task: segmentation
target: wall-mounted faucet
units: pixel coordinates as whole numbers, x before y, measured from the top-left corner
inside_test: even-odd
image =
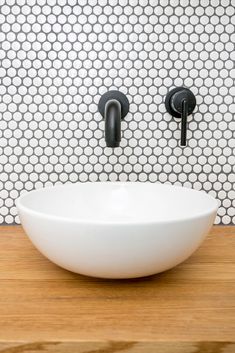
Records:
[[[121,121],[126,115],[129,111],[129,102],[126,96],[122,93],[118,91],[113,90],[107,92],[101,97],[98,105],[98,109],[105,121],[105,139],[107,147],[119,147],[121,139]]]
[[[106,140],[107,147],[118,147],[121,140],[121,106],[120,102],[115,99],[110,99],[105,105],[104,117],[105,121],[105,142]]]
[[[165,104],[167,110],[172,116],[177,118],[181,118],[181,146],[186,146],[187,132],[187,116],[191,114],[193,111],[195,107],[196,103],[196,99],[194,95],[188,88],[182,87],[178,87],[174,89],[173,89],[169,92],[168,93],[166,97]]]

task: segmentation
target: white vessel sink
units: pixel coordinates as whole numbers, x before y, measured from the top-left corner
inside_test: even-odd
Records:
[[[216,214],[218,205],[216,200],[205,193],[186,188],[154,183],[123,183],[83,183],[69,184],[36,190],[23,195],[17,200],[16,204],[23,227],[31,240],[41,253],[58,265],[71,271],[91,276],[106,278],[130,278],[151,275],[170,269],[185,260],[198,248],[213,224]]]

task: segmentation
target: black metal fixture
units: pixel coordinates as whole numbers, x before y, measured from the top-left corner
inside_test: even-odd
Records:
[[[173,117],[180,118],[181,120],[181,146],[186,146],[187,132],[187,118],[193,111],[195,107],[196,103],[196,99],[193,93],[188,88],[182,87],[178,87],[173,89],[167,94],[165,101],[165,105],[167,110]]]
[[[129,102],[127,98],[124,94],[120,92],[115,90],[111,90],[102,95],[98,104],[98,110],[105,120],[105,139],[107,147],[118,147],[120,143],[121,139],[121,120],[126,116],[129,111]]]

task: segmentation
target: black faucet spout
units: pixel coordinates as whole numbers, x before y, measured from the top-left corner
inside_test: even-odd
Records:
[[[106,102],[104,115],[105,123],[105,139],[107,147],[119,147],[119,146],[121,139],[121,105],[119,101],[115,99],[112,99]]]
[[[103,94],[100,99],[98,105],[98,110],[104,119],[105,121],[105,138],[106,146],[112,148],[119,147],[121,139],[121,120],[128,114],[129,110],[129,102],[127,98],[124,94],[120,92],[115,90],[111,90]]]

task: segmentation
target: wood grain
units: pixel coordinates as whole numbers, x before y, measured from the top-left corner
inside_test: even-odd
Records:
[[[201,248],[188,260],[174,269],[161,274],[146,278],[131,280],[106,280],[94,279],[74,274],[58,267],[47,260],[33,247],[20,226],[0,226],[0,353],[40,352],[99,353],[127,352],[132,353],[200,353],[235,353],[235,227],[223,226],[214,227]]]

